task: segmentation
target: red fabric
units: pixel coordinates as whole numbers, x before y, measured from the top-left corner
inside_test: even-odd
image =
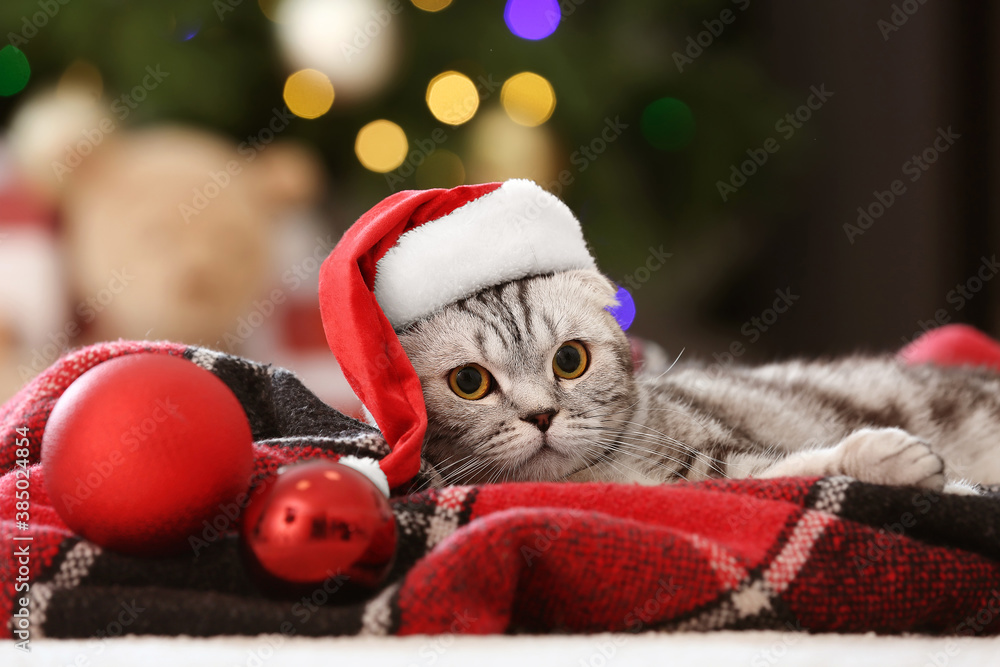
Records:
[[[459,207],[500,187],[500,183],[401,192],[388,197],[361,217],[344,235],[321,267],[319,282],[320,309],[327,341],[352,388],[371,413],[393,451],[381,462],[391,487],[398,487],[412,479],[419,469],[420,451],[427,424],[426,413],[419,378],[406,356],[392,327],[379,306],[373,292],[377,263],[405,232],[419,225],[447,214]]]
[[[40,464],[41,437],[55,403],[75,379],[91,368],[110,359],[138,352],[153,352],[180,356],[187,346],[164,342],[142,342],[121,341],[83,349],[64,356],[30,382],[16,395],[0,407],[0,470],[4,473],[0,480],[0,498],[3,508],[0,536],[6,544],[22,546],[12,539],[15,534],[24,535],[14,530],[15,509],[16,485],[18,479],[30,480],[30,504],[29,521],[32,528],[30,571],[27,579],[33,581],[52,564],[61,544],[73,534],[54,510],[46,492]],[[11,559],[11,579],[6,569],[2,571],[3,594],[0,598],[0,616],[9,617],[15,597],[12,576],[16,570]],[[30,462],[27,466],[18,465],[19,460]],[[28,456],[21,455],[23,449],[28,449]]]
[[[962,365],[981,366],[1000,370],[1000,343],[971,326],[960,324],[951,324],[926,332],[900,351],[900,356],[909,363],[934,363],[940,365]]]
[[[14,449],[12,440],[17,428],[26,428],[38,438],[31,438],[30,459],[38,462],[40,455],[40,437],[54,404],[72,382],[80,375],[99,363],[121,356],[138,352],[151,352],[180,355],[188,348],[183,345],[163,341],[151,342],[120,341],[86,348],[62,357],[46,370],[31,381],[16,395],[0,407],[0,446],[0,468],[5,470],[14,465]]]
[[[444,488],[392,498],[399,534],[395,565],[385,588],[366,601],[340,595],[336,579],[302,602],[263,598],[244,569],[235,532],[239,508],[232,503],[211,518],[191,553],[164,559],[137,558],[100,550],[70,533],[51,507],[38,461],[43,430],[53,401],[87,368],[124,353],[147,351],[181,355],[210,367],[240,398],[255,434],[255,485],[273,475],[279,466],[320,457],[335,460],[344,455],[378,458],[389,453],[377,432],[331,411],[286,371],[202,349],[162,343],[115,343],[79,350],[61,359],[0,410],[0,541],[12,547],[0,562],[0,620],[13,632],[11,612],[30,609],[32,631],[50,637],[106,637],[124,607],[143,609],[116,632],[164,635],[284,634],[308,636],[366,634],[569,632],[748,629],[984,635],[1000,633],[1000,492],[963,496],[860,483],[846,478],[738,479],[654,486],[554,483],[508,484]],[[18,518],[14,485],[30,479],[30,519]],[[13,549],[30,536],[30,563],[23,575]],[[22,602],[21,580],[31,582],[31,603]]]
[[[993,613],[1000,575],[994,534],[999,499],[943,497],[936,493],[831,480],[779,479],[718,481],[645,487],[614,484],[503,484],[431,492],[426,500],[414,497],[398,501],[414,508],[427,501],[439,509],[450,508],[461,518],[457,528],[414,563],[392,599],[394,634],[549,632],[615,632],[647,630],[786,629],[819,632],[920,632],[977,635],[1000,632],[1000,615]],[[971,535],[978,520],[980,536]]]

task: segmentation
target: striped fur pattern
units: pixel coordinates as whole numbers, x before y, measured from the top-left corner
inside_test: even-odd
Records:
[[[398,332],[404,348],[421,379],[429,420],[423,453],[448,485],[510,481],[613,481],[655,484],[682,479],[832,475],[848,475],[871,483],[915,485],[936,490],[957,479],[986,484],[1000,483],[1000,377],[986,372],[907,365],[891,357],[852,357],[829,361],[793,361],[756,367],[707,368],[697,363],[678,364],[660,377],[634,376],[629,341],[605,307],[614,303],[615,286],[597,271],[571,271],[510,282],[478,293]],[[449,386],[450,371],[470,362],[484,367],[495,378],[491,392],[476,401],[460,398]],[[565,341],[582,341],[590,356],[590,366],[579,378],[565,381],[553,372],[552,357]],[[554,413],[546,429],[527,418],[545,411]]]

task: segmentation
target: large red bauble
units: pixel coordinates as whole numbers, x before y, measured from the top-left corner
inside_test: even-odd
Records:
[[[255,494],[242,516],[241,537],[245,553],[262,588],[270,593],[294,595],[323,584],[327,590],[342,590],[347,594],[356,594],[376,587],[384,580],[393,562],[397,538],[395,519],[385,495],[366,477],[350,467],[327,461],[314,461],[285,467],[261,492]]]
[[[203,523],[221,513],[220,504],[230,503],[248,489],[253,467],[252,437],[247,418],[237,398],[219,378],[190,361],[166,354],[142,353],[118,357],[95,366],[73,382],[55,404],[43,435],[41,455],[45,486],[56,510],[70,528],[97,544],[121,552],[138,555],[166,555],[184,549],[189,535],[202,531]]]

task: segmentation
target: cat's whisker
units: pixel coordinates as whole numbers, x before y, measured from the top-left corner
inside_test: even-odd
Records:
[[[619,436],[619,441],[626,442],[631,438],[647,443],[661,445],[667,445],[686,454],[690,453],[700,460],[708,462],[711,467],[722,476],[728,476],[724,471],[714,464],[729,465],[729,462],[711,457],[705,452],[692,447],[676,439],[661,432],[639,423],[626,420],[613,420],[620,423],[633,425],[647,429],[654,433],[637,432]],[[577,426],[581,428],[599,430],[599,427]],[[655,455],[660,453],[653,450],[642,450]]]
[[[502,478],[509,474],[512,470],[507,466],[499,465],[495,471],[491,475],[486,483],[487,484],[493,484],[498,482]],[[494,459],[494,463],[498,463],[498,461]]]
[[[692,464],[680,459],[661,452],[656,452],[633,446],[625,445],[621,443],[610,443],[605,446],[604,449],[631,456],[654,464],[658,464],[657,458],[666,460],[677,464],[681,469],[688,470],[693,470]],[[643,454],[653,453],[657,457],[653,459]]]
[[[493,467],[497,466],[501,467],[504,465],[503,461],[492,457],[481,459],[481,463],[472,466],[463,472],[463,476],[468,477],[472,475],[482,476],[487,474]]]
[[[446,465],[431,464],[432,471],[440,478],[442,484],[448,485],[447,477],[442,470],[451,468],[468,459],[470,457],[462,457],[455,461],[451,462]],[[434,484],[435,478],[434,474],[431,474],[419,485],[415,488],[415,492],[419,493],[428,489]],[[451,461],[451,456],[447,460]]]
[[[605,450],[617,451],[634,456],[639,456],[632,451],[639,451],[648,454],[653,454],[658,457],[664,458],[675,462],[682,465],[685,463],[681,460],[673,457],[663,452],[644,448],[632,443],[625,443],[616,439],[608,439],[602,438],[597,440],[591,439],[584,439],[580,442],[598,446]]]
[[[599,442],[592,442],[594,449],[598,454],[597,458],[595,459],[594,463],[602,461],[614,468],[625,478],[631,477],[625,471],[633,473],[633,475],[642,476],[642,473],[619,459],[614,459],[606,455],[606,451],[610,449],[614,452],[614,448],[609,446],[604,446]]]
[[[671,451],[681,454],[691,454],[695,461],[705,461],[707,465],[724,477],[728,477],[727,473],[714,464],[729,465],[726,461],[713,458],[702,452],[671,439],[665,439],[644,434],[637,434],[637,439],[647,444],[666,446]],[[626,446],[636,451],[640,451],[651,456],[650,458],[664,458],[686,466],[689,470],[692,466],[673,456],[664,451],[642,447],[637,444],[626,439],[609,440],[607,444],[611,445]]]
[[[465,465],[449,472],[447,476],[451,483],[462,483],[464,480],[471,479],[473,475],[482,472],[483,469],[494,463],[493,458],[477,458],[473,456],[469,456]]]
[[[690,446],[675,438],[644,424],[630,420],[609,420],[611,421],[644,429],[653,433],[630,433],[624,438],[633,437],[645,438],[655,442],[660,439],[652,435],[654,433],[668,442],[683,448],[686,452],[693,452],[697,455],[709,460],[724,464],[727,462],[709,456],[704,452]]]
[[[589,461],[588,468],[600,463],[605,463],[618,471],[624,477],[628,478],[625,469],[637,474],[639,473],[622,462],[606,455],[607,447],[601,445],[601,443],[596,441],[591,441],[587,442],[582,442],[585,458]],[[596,453],[597,457],[590,459],[590,452]]]
[[[608,413],[602,416],[614,415],[620,414],[627,411],[630,412],[642,400],[638,397],[634,402],[622,408],[615,409],[613,412]],[[604,409],[608,406],[604,405],[599,405],[589,410],[586,410],[575,415],[577,418],[591,418],[596,411]],[[602,415],[597,415],[597,418],[601,418]]]
[[[601,442],[607,448],[639,458],[651,459],[660,458],[671,461],[688,470],[694,470],[693,463],[700,461],[705,462],[708,468],[715,471],[721,477],[726,478],[731,477],[727,472],[714,463],[729,467],[734,467],[733,463],[713,458],[704,453],[684,445],[680,452],[687,454],[692,454],[694,458],[691,463],[680,459],[662,451],[647,448],[626,440],[610,440]],[[650,439],[653,444],[662,444],[660,440]],[[590,443],[594,440],[585,440]],[[634,452],[641,452],[641,455]]]
[[[646,407],[645,412],[671,412],[683,416],[707,433],[709,430],[705,424],[691,415],[675,408],[665,407]],[[616,416],[626,410],[630,410],[634,405],[627,408],[602,415],[595,415],[600,419],[605,419]]]
[[[667,369],[653,379],[652,381],[658,380],[671,371],[678,362],[684,352],[687,348],[682,348],[675,359]]]
[[[704,461],[711,468],[723,476],[728,476],[717,464],[725,466],[728,462],[711,456],[706,452],[692,447],[676,439],[666,436],[657,437],[650,434],[633,434],[630,436],[646,443],[661,444],[665,443],[674,447],[685,454],[690,454],[697,460]],[[623,440],[628,443],[628,438]]]
[[[708,433],[708,427],[700,421],[691,416],[686,414],[679,410],[672,408],[662,407],[664,408],[651,408],[647,410],[650,412],[661,412],[663,411],[676,413],[689,418],[692,422],[700,427]],[[656,430],[643,423],[639,422],[624,420],[628,422],[651,430]],[[606,416],[609,418],[617,415],[612,414]]]
[[[467,461],[472,457],[470,456],[464,456],[457,459],[451,460],[455,457],[450,457],[441,463],[439,464],[435,464],[435,468],[439,474],[450,468]]]
[[[443,479],[448,480],[457,478],[465,471],[474,466],[478,460],[471,456],[467,456],[438,470],[438,473]]]

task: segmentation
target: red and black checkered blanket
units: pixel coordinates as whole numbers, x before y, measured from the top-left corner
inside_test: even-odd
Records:
[[[331,409],[316,398],[289,372],[203,349],[164,343],[116,342],[67,354],[0,409],[0,578],[0,610],[10,637],[24,624],[35,637],[110,637],[126,634],[196,635],[279,633],[286,636],[440,633],[557,633],[658,630],[767,629],[846,632],[996,634],[1000,626],[1000,495],[958,496],[864,484],[846,478],[724,481],[648,487],[606,484],[512,484],[432,489],[392,499],[401,538],[397,558],[387,585],[367,600],[344,600],[337,574],[300,599],[279,602],[258,593],[243,566],[235,533],[221,525],[221,536],[197,552],[159,559],[131,557],[104,550],[70,532],[49,505],[38,463],[42,431],[55,400],[83,371],[110,358],[145,351],[182,356],[217,374],[238,396],[249,418],[255,439],[257,484],[286,462],[347,454],[382,457],[387,447],[378,432]],[[16,442],[23,427],[29,440],[30,516],[26,529],[15,521]]]

